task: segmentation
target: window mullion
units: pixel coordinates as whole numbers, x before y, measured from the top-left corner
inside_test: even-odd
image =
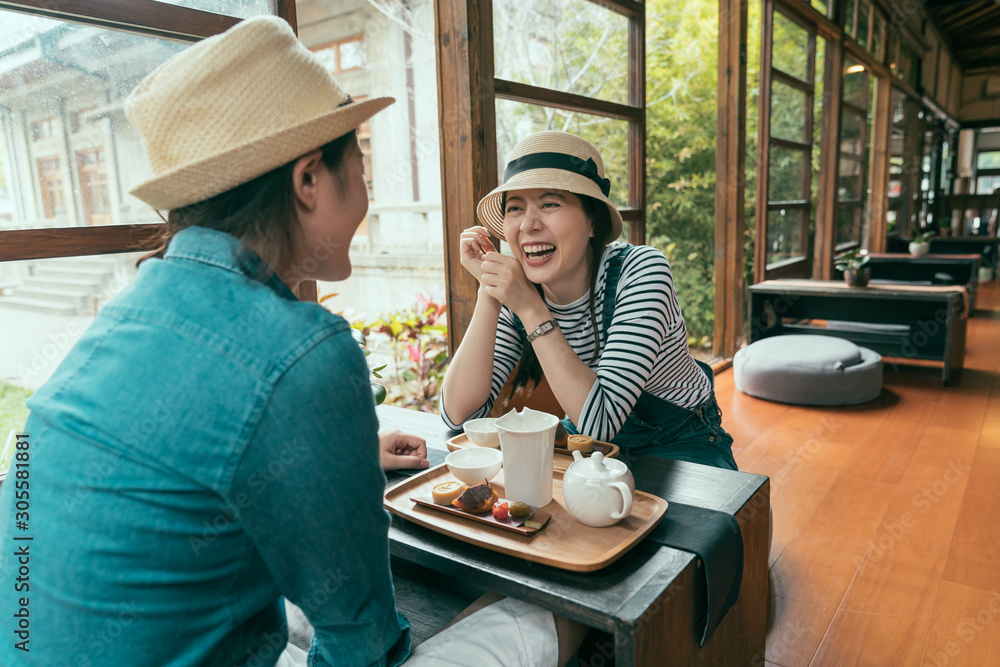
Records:
[[[156,37],[186,41],[195,41],[224,31],[238,23],[240,18],[149,0],[60,0],[57,4],[47,0],[0,0],[0,8],[58,19],[79,22],[106,28],[123,30]]]

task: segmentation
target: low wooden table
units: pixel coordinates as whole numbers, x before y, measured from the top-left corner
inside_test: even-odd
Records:
[[[613,635],[613,645],[601,648],[619,666],[701,665],[705,666],[763,664],[766,632],[769,499],[769,483],[767,477],[651,457],[642,457],[641,464],[631,467],[639,490],[668,481],[666,500],[728,512],[735,516],[741,527],[745,553],[740,600],[731,608],[704,647],[698,647],[695,617],[704,592],[698,588],[700,560],[693,554],[644,541],[616,562],[594,573],[576,573],[533,563],[461,542],[393,516],[390,532],[390,550],[394,558],[488,590],[527,601]],[[452,435],[439,416],[381,405],[377,410],[382,427],[393,427],[425,437],[429,448],[441,450]],[[396,578],[409,576],[404,570]]]
[[[999,240],[994,236],[977,236],[943,237],[938,236],[929,239],[930,251],[932,255],[943,254],[972,253],[980,255],[982,267],[990,270],[990,278],[996,278]],[[907,252],[910,239],[894,237],[888,240],[888,251],[893,252]]]
[[[848,287],[841,281],[786,280],[766,281],[750,286],[750,342],[775,335],[792,334],[816,334],[844,338],[889,357],[900,359],[935,360],[943,363],[943,384],[948,385],[964,364],[967,302],[964,287],[892,285],[870,285],[866,287]],[[803,320],[825,320],[828,326],[822,327]],[[856,327],[842,326],[838,323],[860,323]]]
[[[969,315],[974,312],[981,258],[980,254],[931,254],[919,257],[901,253],[871,253],[868,265],[871,269],[871,284],[887,284],[898,283],[902,284],[945,285],[950,284],[964,286],[969,294]],[[939,282],[941,273],[953,277],[951,282]],[[842,278],[840,271],[835,271],[834,279]]]

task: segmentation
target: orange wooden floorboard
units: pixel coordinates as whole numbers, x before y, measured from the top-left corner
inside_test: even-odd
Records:
[[[923,665],[958,667],[978,667],[997,664],[1000,653],[1000,592],[943,581],[923,654]]]
[[[868,405],[843,408],[811,408],[771,403],[740,394],[733,386],[731,369],[720,373],[716,386],[726,429],[735,436],[734,453],[741,469],[770,476],[774,523],[766,666],[795,667],[810,665],[1000,665],[1000,379],[1000,282],[982,284],[977,314],[968,320],[966,367],[950,387],[942,387],[940,368],[886,365],[882,397]]]

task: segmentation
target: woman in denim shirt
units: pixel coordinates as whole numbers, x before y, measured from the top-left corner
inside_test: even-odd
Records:
[[[154,176],[131,192],[156,209],[169,210],[164,249],[142,262],[136,281],[106,306],[51,378],[30,400],[31,481],[30,581],[21,594],[29,600],[30,634],[19,647],[8,635],[0,645],[2,665],[244,665],[305,664],[305,654],[288,646],[282,595],[300,606],[316,630],[307,662],[320,665],[445,665],[445,655],[485,665],[490,659],[454,646],[478,619],[498,624],[497,615],[523,614],[536,645],[517,645],[528,661],[545,652],[541,664],[556,664],[556,622],[549,612],[508,600],[473,614],[410,655],[408,622],[396,612],[387,540],[389,517],[382,507],[385,468],[427,466],[424,440],[395,432],[379,437],[367,366],[345,320],[314,304],[297,301],[294,291],[303,279],[342,280],[352,272],[347,248],[369,205],[355,128],[393,100],[383,97],[354,104],[279,18],[246,20],[222,35],[204,40],[171,59],[140,84],[127,101],[127,114],[143,138]],[[0,577],[0,616],[11,620],[24,604],[14,593],[19,564],[7,554]],[[5,484],[0,504],[3,517],[14,517],[14,484]],[[13,521],[2,521],[0,539],[14,546]],[[493,664],[517,664],[499,654]]]

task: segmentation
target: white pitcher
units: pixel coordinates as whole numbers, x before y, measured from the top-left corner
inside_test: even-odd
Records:
[[[521,501],[538,508],[552,502],[553,472],[553,458],[555,434],[559,419],[551,414],[524,408],[522,412],[512,411],[498,418],[495,425],[500,437],[500,447],[503,459],[505,498],[514,501]]]

